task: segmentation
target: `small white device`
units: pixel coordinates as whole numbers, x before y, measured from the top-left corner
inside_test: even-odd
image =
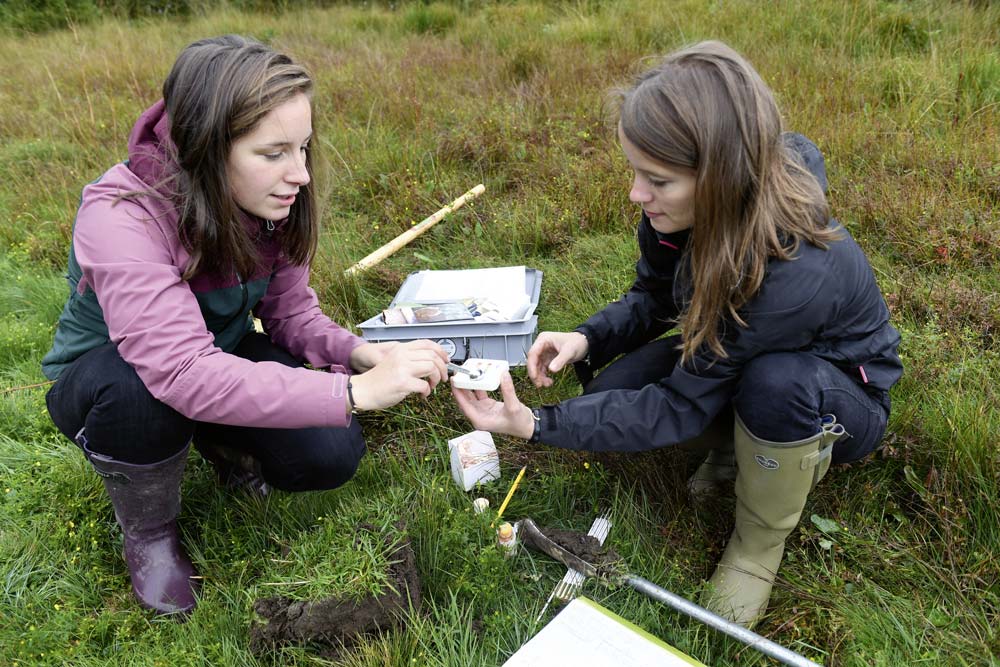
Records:
[[[502,374],[509,370],[509,364],[506,360],[484,359],[467,359],[461,366],[457,367],[458,372],[453,376],[452,383],[455,388],[492,391],[499,387]]]

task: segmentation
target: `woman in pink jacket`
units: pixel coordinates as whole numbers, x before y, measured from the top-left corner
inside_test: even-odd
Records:
[[[135,593],[144,605],[162,613],[187,612],[196,605],[194,569],[179,540],[175,521],[180,507],[180,482],[192,439],[226,484],[265,494],[270,486],[290,491],[336,488],[351,478],[366,447],[352,411],[388,408],[412,393],[428,394],[446,376],[447,355],[433,342],[368,344],[325,317],[307,280],[318,237],[316,194],[311,181],[313,134],[311,111],[312,81],[306,69],[262,44],[236,35],[196,41],[182,51],[164,84],[162,99],[141,115],[130,137],[128,161],[114,166],[84,190],[74,227],[68,270],[70,294],[42,370],[56,382],[46,400],[57,428],[78,444],[103,480],[125,537],[125,553]],[[252,317],[260,318],[266,334],[254,332]]]

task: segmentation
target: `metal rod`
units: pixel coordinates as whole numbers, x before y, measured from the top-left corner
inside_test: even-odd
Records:
[[[783,664],[795,667],[820,667],[818,664],[748,629],[734,623],[684,598],[672,593],[641,577],[629,575],[623,579],[627,585],[651,598],[660,601],[673,609],[691,617],[777,660]]]
[[[478,378],[482,373],[482,369],[473,370],[462,367],[450,361],[447,365],[447,370],[453,373],[462,373],[468,375],[472,379]]]
[[[626,584],[634,589],[739,641],[787,665],[794,667],[821,667],[817,663],[722,617],[641,577],[629,574],[618,576],[611,571],[603,571],[560,546],[543,534],[531,518],[524,518],[518,522],[518,536],[525,545],[538,550],[586,576],[615,585]]]

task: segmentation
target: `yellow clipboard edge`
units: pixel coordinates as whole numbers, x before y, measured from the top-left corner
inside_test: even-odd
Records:
[[[595,610],[628,628],[647,639],[681,659],[693,667],[707,667],[705,664],[682,652],[640,627],[616,614],[592,600],[584,596],[576,597],[576,601],[580,601]]]

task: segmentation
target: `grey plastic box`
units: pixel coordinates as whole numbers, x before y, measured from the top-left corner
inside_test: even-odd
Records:
[[[530,301],[530,305],[521,319],[495,322],[447,322],[399,325],[386,325],[380,314],[358,325],[363,339],[373,342],[431,339],[442,345],[455,361],[460,363],[469,358],[505,359],[511,366],[525,366],[527,352],[533,342],[538,320],[535,310],[538,304],[542,279],[542,270],[525,268],[525,289]],[[419,288],[420,272],[410,273],[388,307],[412,301]]]

